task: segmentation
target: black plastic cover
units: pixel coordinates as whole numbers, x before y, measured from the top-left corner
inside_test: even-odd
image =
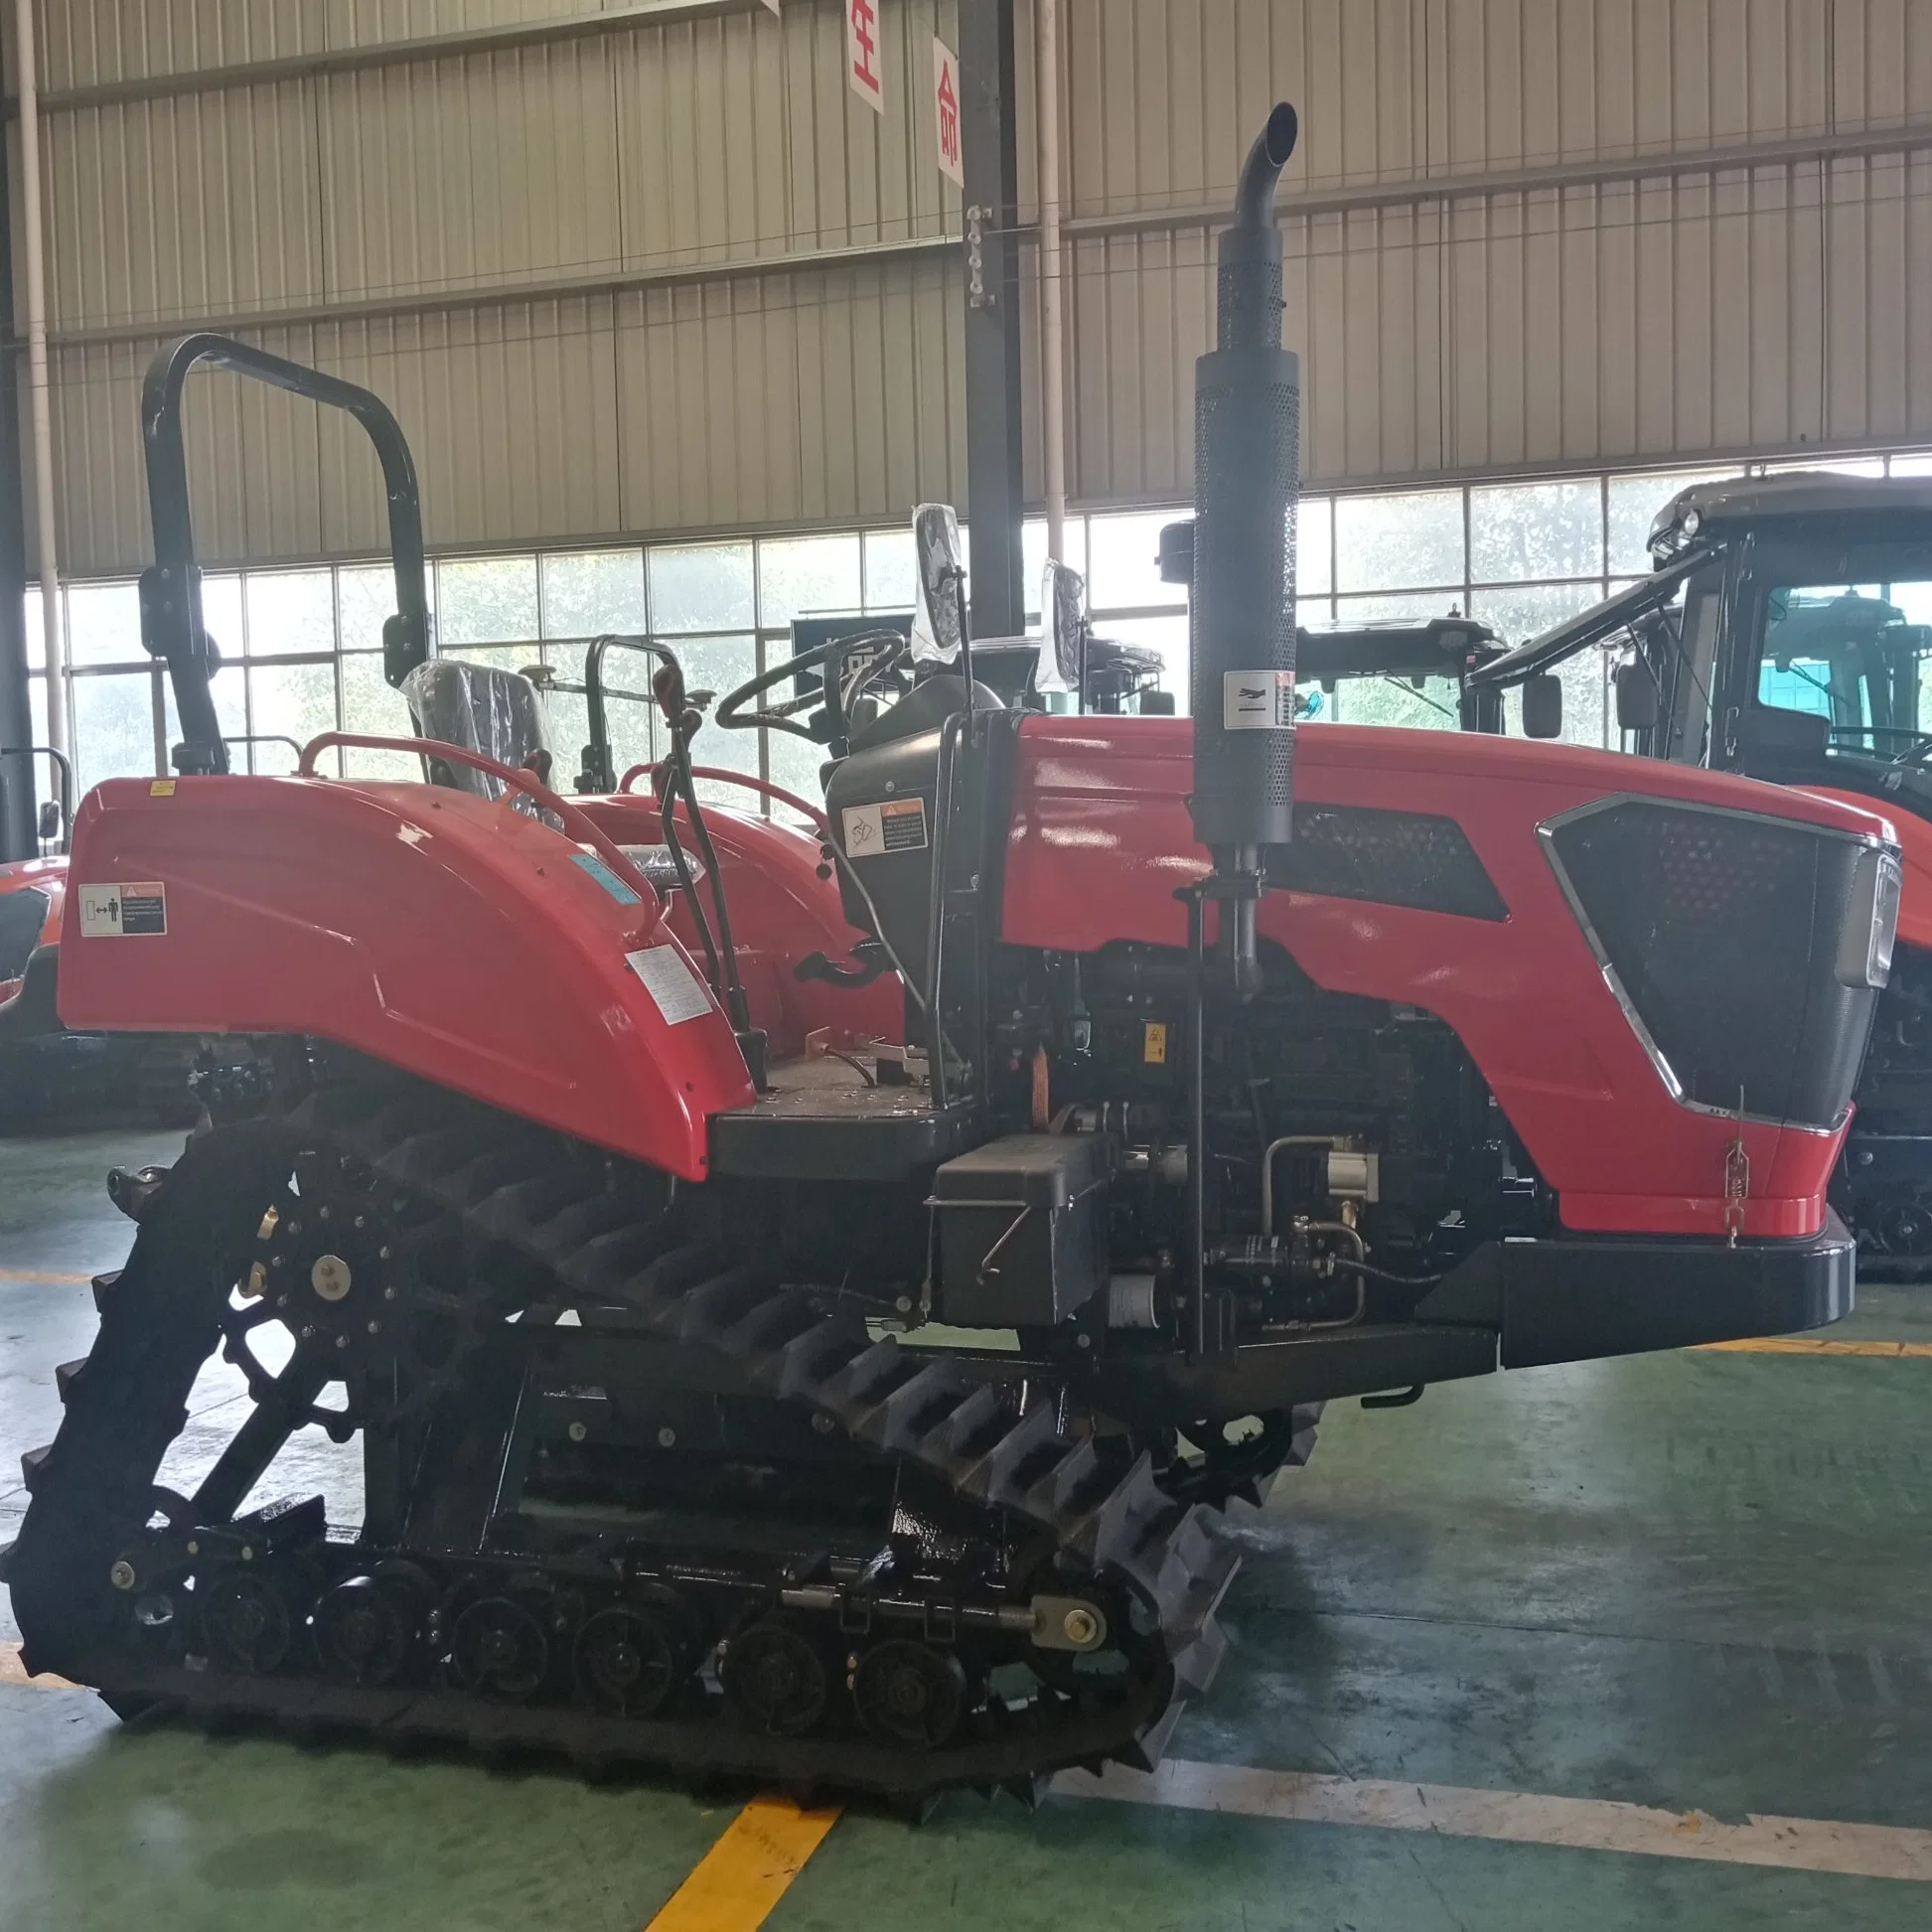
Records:
[[[1376,809],[1303,805],[1295,808],[1293,844],[1269,850],[1265,883],[1270,887],[1496,921],[1508,918],[1508,907],[1460,826],[1450,817]]]
[[[1784,820],[1629,798],[1545,828],[1545,835],[1592,941],[1688,1103],[1719,1112],[1817,1127],[1835,1126],[1850,1104],[1878,990],[1840,982],[1841,938],[1858,915],[1853,902],[1865,843]]]

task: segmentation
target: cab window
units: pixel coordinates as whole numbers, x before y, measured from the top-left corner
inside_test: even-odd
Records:
[[[1820,719],[1832,750],[1897,757],[1922,737],[1921,718],[1932,723],[1932,580],[1907,582],[1775,584],[1765,591],[1755,698],[1762,709]]]

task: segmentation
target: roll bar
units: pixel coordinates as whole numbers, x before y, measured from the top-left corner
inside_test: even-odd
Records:
[[[139,580],[144,648],[168,665],[184,735],[175,760],[184,773],[225,772],[229,767],[209,684],[221,659],[204,626],[186,462],[182,409],[186,377],[199,363],[220,368],[351,414],[368,433],[382,466],[397,608],[383,625],[385,678],[394,686],[431,654],[419,489],[411,454],[398,422],[379,397],[360,386],[219,334],[205,332],[185,336],[157,350],[144,376],[141,416],[155,560]]]

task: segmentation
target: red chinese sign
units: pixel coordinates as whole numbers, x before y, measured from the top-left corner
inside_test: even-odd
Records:
[[[879,55],[879,11],[877,0],[845,0],[846,12],[848,78],[853,90],[877,111],[883,113],[883,87]]]
[[[964,189],[958,59],[944,42],[936,39],[934,45],[934,100],[939,165],[943,176]]]

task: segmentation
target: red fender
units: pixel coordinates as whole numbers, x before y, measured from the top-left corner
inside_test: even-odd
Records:
[[[85,799],[74,828],[58,1005],[67,1025],[83,1029],[311,1034],[335,1041],[491,1104],[695,1181],[707,1171],[707,1116],[754,1098],[729,1025],[658,913],[591,852],[513,807],[422,786],[223,777],[104,783]],[[138,931],[117,932],[106,907],[140,884],[159,885],[161,905],[136,894]],[[626,956],[668,948],[670,959],[645,963],[669,989],[669,1014]]]
[[[1722,1235],[1726,1155],[1738,1129],[1675,1103],[1617,1004],[1539,845],[1538,823],[1592,799],[1637,793],[1730,807],[1866,834],[1886,827],[1869,813],[1751,781],[1577,748],[1449,733],[1335,724],[1297,733],[1294,778],[1297,801],[1442,815],[1458,821],[1510,909],[1508,920],[1494,922],[1283,891],[1265,894],[1258,922],[1320,986],[1417,1006],[1445,1020],[1465,1045],[1545,1179],[1559,1191],[1562,1223],[1575,1230]],[[1183,946],[1186,916],[1172,894],[1208,868],[1185,809],[1193,773],[1190,725],[1184,720],[1037,718],[1021,729],[1000,937],[1010,944],[1086,953],[1118,939]],[[1752,1237],[1808,1237],[1824,1226],[1825,1193],[1844,1135],[1748,1123],[1742,1132],[1753,1178],[1742,1231]]]
[[[905,1036],[903,988],[896,974],[887,973],[866,988],[841,987],[821,980],[799,981],[793,970],[800,960],[817,951],[841,964],[867,935],[847,924],[836,880],[819,878],[821,856],[818,838],[757,815],[706,805],[703,813],[724,876],[740,970],[755,1025],[767,1031],[774,1055],[803,1055],[813,1034],[827,1034],[826,1044],[843,1049],[879,1041],[900,1044]],[[609,836],[626,848],[662,845],[660,805],[648,795],[623,794],[575,801]],[[702,960],[695,924],[680,892],[667,906],[667,923],[695,960]],[[712,908],[708,888],[700,887],[708,917]]]

